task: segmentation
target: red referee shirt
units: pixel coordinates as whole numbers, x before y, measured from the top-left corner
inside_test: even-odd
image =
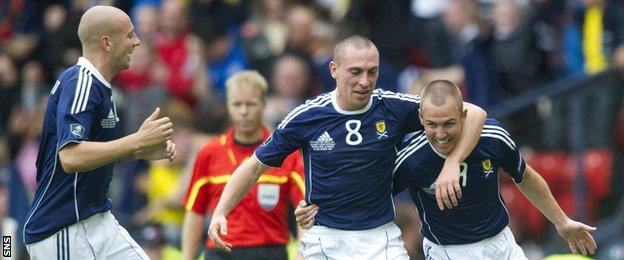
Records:
[[[228,222],[228,235],[223,237],[224,241],[231,243],[233,248],[270,245],[284,245],[288,243],[287,216],[289,208],[289,203],[295,208],[304,195],[304,184],[302,176],[303,166],[300,152],[296,151],[285,160],[281,168],[270,168],[260,176],[259,180],[242,200],[231,212],[227,218]],[[229,129],[226,133],[209,140],[198,153],[195,164],[192,178],[183,201],[186,210],[202,215],[213,212],[223,191],[225,185],[236,168],[246,159],[252,156],[255,150],[260,144],[249,146],[238,145],[234,141],[234,129]],[[205,245],[209,248],[216,248],[209,239]],[[264,128],[263,141],[269,136],[268,130]]]

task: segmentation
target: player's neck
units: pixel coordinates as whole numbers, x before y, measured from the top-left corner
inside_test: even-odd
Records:
[[[87,53],[86,51],[83,55],[83,57],[89,61],[98,71],[104,78],[107,82],[111,82],[113,78],[117,72],[114,71],[111,64],[111,61],[102,55]]]
[[[248,133],[241,131],[234,131],[234,141],[239,144],[248,145],[256,144],[262,141],[263,137],[263,132],[262,128],[259,128],[258,130]]]

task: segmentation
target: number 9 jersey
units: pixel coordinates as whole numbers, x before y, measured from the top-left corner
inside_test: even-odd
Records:
[[[270,167],[279,167],[287,155],[299,148],[303,154],[306,191],[306,202],[318,205],[320,209],[315,218],[315,225],[319,225],[344,230],[363,230],[377,227],[393,220],[395,215],[391,192],[392,178],[392,171],[398,147],[407,133],[423,129],[417,117],[420,101],[418,96],[375,89],[366,108],[355,111],[346,111],[338,108],[335,91],[323,94],[307,101],[289,113],[266,142],[256,150],[255,155],[260,162]]]

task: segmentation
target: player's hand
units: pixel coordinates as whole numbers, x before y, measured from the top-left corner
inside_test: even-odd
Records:
[[[455,161],[446,160],[444,165],[435,183],[436,185],[436,198],[438,206],[440,210],[444,210],[445,207],[449,209],[458,206],[458,200],[462,198],[462,193],[461,188],[459,183],[460,169],[459,163]]]
[[[135,158],[139,159],[150,160],[156,160],[167,159],[171,161],[176,158],[177,154],[177,149],[175,144],[170,139],[160,144],[144,149],[135,152]]]
[[[314,223],[314,217],[318,212],[318,206],[313,204],[311,205],[307,205],[307,203],[303,200],[301,200],[298,205],[298,206],[295,210],[294,214],[298,225],[303,229],[307,229],[311,228]]]
[[[226,252],[231,252],[231,244],[223,241],[220,237],[227,235],[227,221],[224,215],[213,215],[210,223],[209,228],[208,234],[211,241],[215,244],[217,248]]]
[[[589,232],[597,229],[580,222],[578,222],[568,218],[568,220],[563,224],[556,227],[561,237],[565,239],[568,243],[569,247],[572,252],[576,254],[580,251],[584,256],[588,253],[593,255],[597,247],[595,240]]]
[[[140,147],[145,148],[160,144],[170,139],[174,131],[173,128],[173,124],[169,117],[158,118],[160,114],[160,108],[156,108],[154,112],[147,118],[145,120],[136,133],[139,139]]]

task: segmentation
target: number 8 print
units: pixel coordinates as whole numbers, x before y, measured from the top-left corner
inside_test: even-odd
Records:
[[[363,138],[362,139],[362,135],[358,132],[361,126],[361,121],[359,120],[348,120],[345,124],[345,128],[346,128],[348,132],[346,136],[346,143],[353,146],[353,145],[357,145],[361,143]],[[353,139],[353,135],[355,135],[356,140],[351,140]],[[352,127],[353,124],[355,124],[355,127]]]

